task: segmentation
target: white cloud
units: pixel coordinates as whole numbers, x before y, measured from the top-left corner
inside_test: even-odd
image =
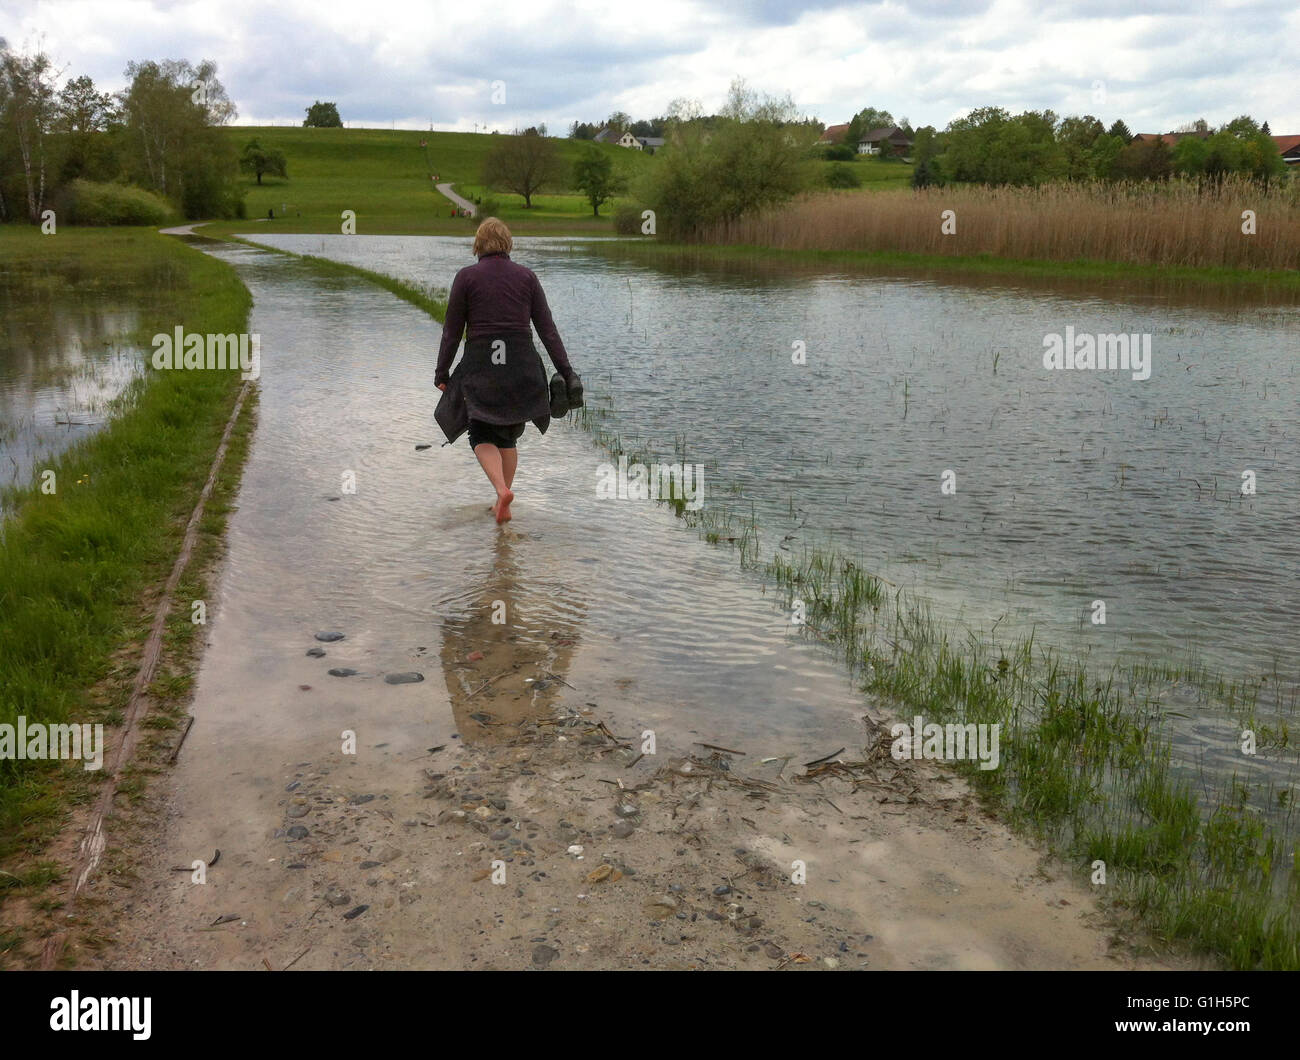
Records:
[[[780,0],[668,0],[637,6],[591,0],[505,0],[489,5],[380,0],[362,2],[235,0],[37,0],[0,9],[0,34],[15,45],[40,44],[70,76],[89,73],[103,89],[120,89],[127,61],[165,58],[214,59],[244,122],[297,122],[313,99],[333,99],[350,123],[469,129],[476,124],[505,128],[542,121],[560,132],[574,119],[598,121],[616,109],[652,118],[682,95],[717,109],[733,77],[743,76],[755,89],[792,98],[826,123],[841,121],[868,104],[937,127],[978,105],[1095,114],[1108,123],[1121,116],[1134,130],[1164,130],[1202,115],[1215,124],[1244,112],[1269,121],[1274,132],[1300,131],[1300,95],[1293,90],[1288,43],[1298,38],[1300,15],[1294,4],[1269,0],[1191,11],[1183,0],[1036,3],[1031,0],[932,0],[788,5]],[[493,106],[489,84],[506,81],[507,103]],[[1094,101],[1092,85],[1105,81],[1105,103]]]

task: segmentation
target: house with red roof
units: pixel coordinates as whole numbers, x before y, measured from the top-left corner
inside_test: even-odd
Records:
[[[1277,145],[1284,161],[1291,165],[1300,164],[1300,134],[1283,135],[1271,137]]]
[[[1291,165],[1300,164],[1300,134],[1271,136],[1285,162]],[[1171,148],[1184,138],[1190,136],[1204,139],[1209,137],[1209,132],[1194,132],[1167,133],[1163,134],[1141,133],[1135,136],[1135,140],[1148,141],[1162,141]]]

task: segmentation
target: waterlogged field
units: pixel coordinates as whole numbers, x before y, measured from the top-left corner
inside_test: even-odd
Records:
[[[0,233],[0,480],[0,641],[0,742],[54,725],[119,727],[136,672],[132,662],[148,627],[158,587],[166,581],[226,426],[241,381],[231,372],[145,372],[152,336],[181,327],[187,332],[226,334],[246,331],[248,295],[230,268],[153,231],[73,229],[49,237],[30,227],[6,226]],[[64,822],[69,804],[87,799],[88,772],[62,769],[41,754],[17,756],[11,743],[0,757],[0,852],[5,902],[28,886],[39,889],[51,880],[49,864],[21,867],[16,859],[37,853]],[[222,529],[230,477],[215,484],[194,550],[201,560],[179,589],[190,600],[204,598],[202,566]],[[165,732],[183,703],[186,681],[168,672],[152,684],[162,709],[152,728]],[[169,650],[185,651],[198,629],[187,616],[168,630]],[[236,429],[229,448],[238,453],[245,432]]]
[[[1294,964],[1295,929],[1276,915],[1294,902],[1297,656],[1294,604],[1300,585],[1297,409],[1300,311],[1294,304],[1155,288],[1030,285],[935,276],[924,280],[794,269],[645,265],[564,240],[520,240],[514,257],[538,271],[592,407],[584,419],[606,445],[637,460],[674,459],[704,464],[707,496],[702,512],[686,514],[714,540],[732,540],[808,618],[809,629],[842,648],[866,685],[909,715],[1004,725],[1003,767],[979,777],[980,790],[1007,797],[1014,812],[1131,884],[1127,893],[1169,936],[1189,936],[1239,966]],[[363,266],[427,287],[444,287],[470,258],[466,239],[279,236],[266,242]],[[573,488],[596,491],[604,458],[593,451],[590,481]]]
[[[24,486],[45,462],[100,428],[111,414],[115,402],[141,373],[146,355],[128,339],[140,324],[137,311],[121,308],[120,298],[80,298],[70,303],[34,305],[21,296],[0,286],[0,487]],[[0,495],[0,514],[5,509]]]

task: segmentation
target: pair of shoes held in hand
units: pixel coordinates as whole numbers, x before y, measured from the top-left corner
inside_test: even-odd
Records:
[[[583,384],[576,372],[567,382],[557,371],[550,380],[550,394],[551,414],[552,418],[560,418],[566,415],[569,410],[583,407]]]

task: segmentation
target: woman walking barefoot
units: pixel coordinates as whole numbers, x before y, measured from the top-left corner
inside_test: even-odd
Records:
[[[510,260],[513,238],[504,222],[490,216],[478,227],[472,249],[479,262],[458,272],[451,286],[434,382],[444,392],[435,415],[450,442],[468,430],[469,443],[498,497],[492,510],[498,524],[511,520],[512,487],[518,464],[516,443],[530,420],[544,434],[550,424],[551,404],[544,367],[531,338],[534,324],[552,362],[569,389],[581,390],[552,318],[542,287],[533,271]],[[464,332],[465,351],[454,373],[449,370]]]

